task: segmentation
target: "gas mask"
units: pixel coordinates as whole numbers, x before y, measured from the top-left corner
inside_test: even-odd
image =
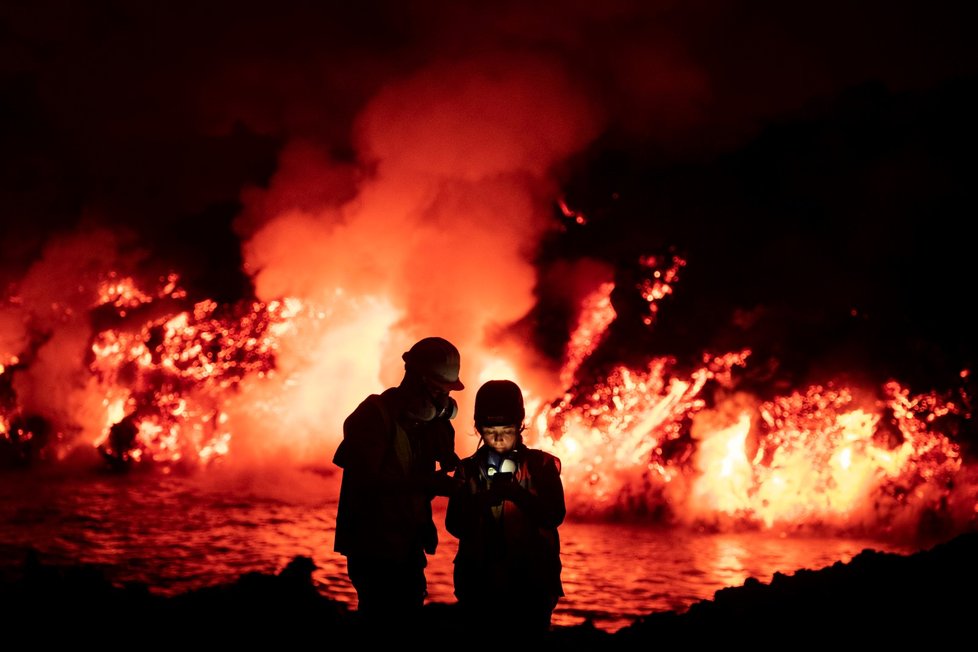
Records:
[[[427,422],[437,419],[454,419],[458,413],[458,404],[447,392],[443,392],[432,386],[422,378],[417,378],[412,385],[406,409],[409,414],[418,420]]]
[[[503,459],[499,465],[498,472],[495,466],[490,466],[487,470],[487,476],[492,477],[498,474],[508,474],[511,476],[516,473],[517,467],[515,461],[507,457]]]
[[[458,404],[453,397],[446,395],[443,401],[439,401],[437,406],[434,402],[431,404],[435,405],[436,411],[434,419],[444,418],[450,420],[455,418],[458,413]]]

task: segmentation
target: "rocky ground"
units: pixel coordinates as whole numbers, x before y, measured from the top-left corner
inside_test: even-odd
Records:
[[[100,648],[174,645],[198,647],[271,644],[277,649],[312,645],[317,648],[348,649],[358,645],[368,647],[378,640],[444,649],[650,649],[665,645],[707,643],[765,648],[859,644],[908,646],[914,644],[961,643],[969,641],[978,601],[978,531],[908,556],[866,550],[845,564],[775,576],[768,585],[749,578],[743,586],[718,590],[713,600],[698,602],[683,613],[656,612],[613,634],[585,625],[556,629],[537,642],[507,634],[505,608],[486,616],[484,629],[463,626],[454,605],[428,605],[416,628],[366,626],[342,605],[319,594],[311,580],[312,560],[298,556],[277,575],[247,574],[232,583],[193,591],[173,597],[161,597],[144,584],[113,585],[95,567],[44,565],[32,554],[21,565],[4,573],[0,588],[0,623],[8,641],[24,641],[13,649],[66,641],[75,647],[93,644]]]

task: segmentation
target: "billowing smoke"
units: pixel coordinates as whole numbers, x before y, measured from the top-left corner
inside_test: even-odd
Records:
[[[82,229],[72,234],[54,238],[47,243],[40,257],[19,284],[17,293],[5,311],[5,322],[16,327],[6,334],[19,333],[21,338],[4,351],[5,355],[17,355],[19,364],[25,367],[13,376],[12,385],[24,414],[42,416],[49,421],[52,431],[62,433],[65,438],[80,436],[92,442],[107,424],[97,416],[104,412],[100,396],[90,391],[95,383],[86,366],[92,334],[90,309],[96,300],[96,289],[106,269],[127,269],[139,259],[137,253],[123,254],[121,238],[105,229]]]
[[[39,413],[65,440],[100,441],[106,428],[146,400],[121,399],[103,385],[138,381],[170,396],[176,382],[172,362],[142,358],[168,331],[163,306],[150,312],[137,297],[99,303],[97,286],[115,274],[158,303],[160,275],[177,272],[183,299],[166,298],[173,317],[208,298],[248,300],[245,284],[227,269],[237,267],[265,303],[289,299],[290,323],[275,333],[275,370],[266,375],[239,378],[223,398],[220,417],[235,433],[238,456],[268,459],[276,452],[323,460],[334,443],[342,418],[366,393],[398,381],[401,354],[415,338],[436,333],[451,338],[464,352],[463,377],[472,390],[490,376],[517,376],[517,366],[528,368],[525,381],[552,392],[557,359],[537,354],[526,327],[512,328],[537,302],[535,260],[541,238],[553,227],[552,210],[569,158],[582,152],[623,110],[660,136],[693,97],[703,97],[702,77],[672,40],[650,45],[639,31],[621,40],[588,63],[580,53],[591,24],[608,32],[632,18],[635,8],[500,6],[474,16],[442,2],[403,14],[393,6],[367,12],[289,7],[271,16],[234,5],[235,29],[221,10],[147,11],[92,12],[55,5],[47,12],[25,9],[2,16],[18,39],[7,62],[19,124],[7,160],[29,162],[19,184],[4,190],[8,206],[25,216],[20,227],[5,226],[6,273],[17,296],[47,306],[58,298],[31,294],[16,262],[28,263],[52,230],[70,234],[79,213],[96,211],[111,230],[131,229],[156,265],[152,270],[119,270],[114,257],[61,251],[66,267],[91,265],[91,277],[67,273],[85,295],[68,321],[50,329],[12,316],[7,357],[21,363],[7,373],[17,413]],[[98,418],[62,404],[72,392],[41,398],[53,364],[61,381],[74,388],[91,374],[90,341],[117,323],[89,325],[86,313],[106,306],[131,327],[130,300],[156,320],[128,339],[130,360],[81,393],[103,408]],[[64,44],[49,34],[68,35],[50,15],[61,15],[75,27]],[[104,355],[119,355],[110,340],[99,344]],[[463,394],[461,431],[472,409]],[[617,66],[615,52],[628,52],[629,66]],[[51,198],[51,179],[68,179]],[[104,33],[124,23],[127,28],[109,40]],[[50,355],[63,342],[71,355]],[[239,240],[227,238],[232,223]]]
[[[557,60],[502,54],[433,65],[384,87],[367,105],[356,122],[357,174],[342,162],[331,166],[323,154],[318,165],[303,167],[289,163],[317,156],[309,145],[298,144],[286,150],[285,161],[267,191],[248,194],[245,265],[254,276],[258,298],[297,297],[329,312],[320,332],[307,334],[299,348],[280,352],[279,365],[302,375],[288,411],[299,421],[332,431],[364,395],[400,380],[401,354],[418,338],[435,334],[450,338],[463,352],[463,380],[474,389],[497,357],[507,327],[528,313],[534,304],[535,269],[532,263],[542,234],[552,227],[552,198],[558,191],[552,168],[588,144],[601,127],[601,114]],[[319,185],[335,189],[335,196],[289,206],[277,198],[298,196]]]

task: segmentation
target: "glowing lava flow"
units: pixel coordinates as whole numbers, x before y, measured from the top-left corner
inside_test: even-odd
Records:
[[[814,528],[855,531],[910,527],[925,512],[941,511],[949,519],[948,502],[955,479],[962,470],[961,448],[942,433],[928,430],[927,421],[934,414],[955,407],[933,395],[913,397],[896,383],[889,383],[884,389],[886,396],[865,406],[855,399],[850,388],[815,387],[767,402],[740,413],[731,425],[702,428],[695,458],[698,473],[684,506],[686,518],[727,526],[748,522],[781,529]],[[927,405],[931,406],[917,412],[908,408]]]
[[[98,312],[103,328],[92,337],[90,370],[105,398],[106,430],[95,443],[109,462],[122,465],[147,459],[157,462],[206,461],[227,454],[231,435],[226,426],[228,417],[221,408],[226,393],[248,375],[263,376],[273,368],[276,345],[275,328],[296,314],[301,305],[295,300],[265,303],[253,302],[220,311],[216,302],[205,300],[177,313],[186,295],[177,285],[177,277],[172,274],[152,296],[140,290],[130,278],[111,278],[100,288]]]
[[[835,385],[813,386],[763,401],[738,390],[735,371],[749,364],[751,350],[704,355],[699,366],[683,370],[670,357],[653,357],[641,366],[608,363],[597,381],[589,379],[600,366],[589,366],[616,319],[611,283],[604,283],[585,299],[559,375],[565,393],[549,402],[524,385],[528,415],[528,442],[560,456],[569,509],[578,516],[630,518],[724,529],[751,527],[869,533],[972,527],[978,510],[978,474],[968,465],[950,424],[971,422],[970,397],[912,393],[895,381],[877,389]],[[109,274],[101,285],[91,312],[85,396],[98,401],[96,423],[85,426],[105,460],[120,468],[151,461],[165,465],[207,463],[243,449],[265,457],[273,432],[294,447],[303,437],[341,419],[367,392],[379,390],[381,352],[401,314],[388,302],[368,297],[346,297],[339,289],[328,309],[295,299],[221,306],[210,300],[190,302],[174,274],[161,279],[153,291],[129,278]],[[25,463],[71,441],[38,416],[21,412],[10,378],[25,365],[22,358],[5,351],[0,374],[0,462]],[[642,324],[652,326],[662,300],[671,294],[684,261],[674,258],[641,260],[642,275],[631,289],[649,303]],[[520,376],[522,370],[510,361],[482,351],[483,368],[467,370],[471,379]],[[321,439],[307,444],[315,458],[326,458]]]
[[[911,533],[922,528],[960,528],[972,526],[978,506],[978,488],[974,471],[964,465],[961,449],[941,427],[950,417],[970,421],[966,398],[955,401],[932,393],[913,396],[895,381],[873,391],[848,387],[816,386],[763,402],[737,390],[731,371],[747,365],[750,350],[705,357],[703,366],[685,374],[678,371],[670,358],[654,358],[643,370],[616,366],[601,383],[569,393],[535,413],[528,435],[531,443],[561,457],[569,508],[579,516],[629,516],[724,529],[754,527],[799,530]],[[571,336],[561,376],[565,387],[596,348],[615,317],[607,284],[585,299],[577,330]],[[645,262],[653,280],[647,281],[641,295],[651,304],[645,324],[649,326],[683,262],[677,259],[669,270],[655,270],[653,258]],[[540,402],[528,395],[528,405]]]
[[[615,312],[611,302],[610,295],[615,286],[613,282],[606,282],[584,299],[579,325],[571,335],[567,348],[567,358],[560,374],[562,386],[567,387],[571,385],[579,367],[595,350],[615,317]]]

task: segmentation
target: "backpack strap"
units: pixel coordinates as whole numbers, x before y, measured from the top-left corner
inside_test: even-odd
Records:
[[[391,429],[392,419],[385,400],[382,395],[376,394],[372,394],[366,399],[374,404],[377,409],[381,413],[385,429],[389,431]]]
[[[389,407],[383,395],[372,395],[368,398],[377,408],[380,412],[383,418],[385,429],[390,433],[393,425],[392,439],[393,449],[396,457],[406,476],[410,474],[411,466],[413,455],[409,439],[405,430],[396,420],[392,418]]]
[[[381,413],[385,431],[391,431],[391,416],[382,395],[372,394],[365,399],[364,403],[369,402]],[[344,437],[340,442],[333,456],[333,463],[342,468],[346,467],[348,460],[347,450],[350,445]]]
[[[391,438],[392,447],[396,458],[405,475],[409,475],[413,456],[409,439],[405,430],[392,416],[387,402],[382,395],[372,394],[364,401],[371,403],[378,410],[381,415],[385,429]],[[348,445],[345,439],[339,444],[333,458],[333,463],[344,469],[347,462],[347,452]]]

